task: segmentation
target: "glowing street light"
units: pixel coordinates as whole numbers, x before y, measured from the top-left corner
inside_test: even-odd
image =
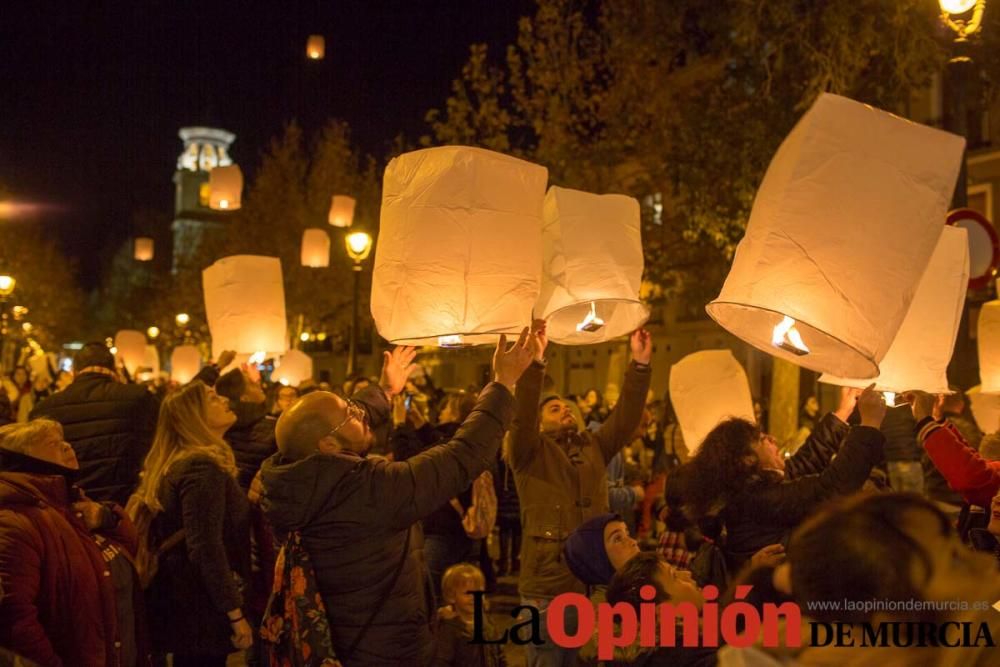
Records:
[[[160,334],[160,329],[156,326],[149,326],[146,331],[147,335],[151,340],[155,340]]]
[[[0,297],[9,297],[14,291],[16,284],[16,279],[8,275],[0,275]]]
[[[352,324],[350,333],[348,365],[347,370],[348,377],[353,376],[357,363],[357,346],[359,322],[359,314],[361,263],[370,254],[372,247],[372,239],[370,235],[364,232],[359,231],[346,235],[345,244],[348,256],[353,260],[354,281],[352,311]]]
[[[986,0],[939,0],[939,5],[942,11],[941,19],[956,35],[955,42],[964,42],[981,29],[983,15],[985,8]],[[964,16],[971,12],[971,16]],[[962,59],[967,60],[967,56]]]
[[[368,257],[372,248],[372,239],[370,235],[364,232],[355,232],[345,236],[345,243],[348,255],[356,263],[354,271],[360,271],[359,263]]]
[[[190,316],[186,313],[178,313],[175,318],[177,325],[182,326],[186,326],[190,321]]]

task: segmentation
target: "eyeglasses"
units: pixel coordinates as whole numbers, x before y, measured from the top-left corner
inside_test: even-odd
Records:
[[[329,435],[334,435],[352,419],[354,419],[363,424],[367,422],[367,412],[359,405],[351,399],[347,399],[346,404],[347,414],[344,420],[336,427],[330,431]]]

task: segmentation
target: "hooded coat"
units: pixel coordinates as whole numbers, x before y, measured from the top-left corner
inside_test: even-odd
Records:
[[[473,411],[449,442],[432,448],[401,463],[362,457],[354,453],[316,454],[301,460],[288,460],[278,454],[264,462],[260,472],[264,489],[261,506],[279,538],[291,531],[299,531],[314,568],[318,587],[326,608],[335,653],[351,666],[398,664],[427,664],[433,656],[432,620],[433,606],[417,532],[407,539],[412,526],[468,487],[481,472],[490,468],[513,413],[513,397],[508,389],[494,382],[483,390]],[[373,430],[388,420],[389,402],[379,387],[368,387],[353,398],[365,407]],[[353,654],[344,658],[374,611],[378,611]],[[396,579],[391,591],[386,588]]]

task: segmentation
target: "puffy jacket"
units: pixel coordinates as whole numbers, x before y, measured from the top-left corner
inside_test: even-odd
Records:
[[[79,484],[93,500],[112,501],[124,506],[137,485],[142,464],[151,446],[158,416],[159,402],[144,386],[123,384],[104,374],[84,372],[70,386],[39,403],[31,413],[31,419],[42,417],[59,422],[63,427],[66,440],[72,445],[80,464]]]
[[[953,490],[961,495],[969,504],[989,508],[992,499],[1000,489],[1000,461],[987,461],[967,443],[956,426],[946,422],[938,422],[929,417],[921,421],[918,427],[919,438],[929,458]]]
[[[264,489],[261,506],[279,536],[293,530],[301,531],[303,547],[309,552],[327,611],[331,635],[338,656],[343,657],[380,601],[388,595],[353,655],[344,662],[352,666],[429,663],[433,653],[431,600],[417,529],[409,539],[408,552],[403,553],[412,525],[467,488],[481,472],[490,468],[513,413],[513,399],[507,388],[495,383],[484,388],[472,412],[450,441],[400,462],[361,457],[353,453],[318,454],[296,461],[284,460],[279,453],[263,463],[261,477]],[[388,420],[389,403],[379,387],[368,387],[353,398],[366,407],[373,429]],[[385,590],[402,563],[402,568],[392,591]]]
[[[238,470],[237,480],[242,490],[247,491],[262,462],[276,452],[275,429],[277,418],[268,414],[266,404],[231,401],[230,406],[238,418],[223,437],[233,450]]]

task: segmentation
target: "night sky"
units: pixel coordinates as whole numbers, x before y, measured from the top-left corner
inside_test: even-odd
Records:
[[[532,0],[348,0],[328,1],[144,0],[95,2],[88,0],[4,2],[0,23],[0,181],[15,199],[49,203],[60,208],[36,221],[57,235],[69,255],[78,260],[83,285],[94,287],[112,253],[131,235],[131,214],[136,209],[149,208],[173,213],[172,173],[182,146],[176,131],[185,125],[212,125],[237,134],[231,153],[250,178],[268,141],[294,116],[310,131],[331,116],[347,120],[360,147],[382,160],[392,139],[401,132],[414,139],[427,130],[422,118],[428,109],[443,104],[473,42],[487,41],[496,55],[516,37],[517,17],[533,13]],[[326,60],[316,62],[305,59],[306,37],[313,32],[326,37]]]

